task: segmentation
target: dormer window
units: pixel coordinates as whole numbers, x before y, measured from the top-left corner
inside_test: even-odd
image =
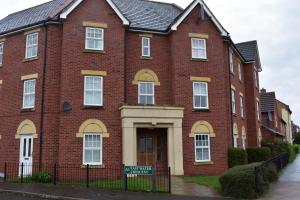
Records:
[[[192,53],[192,58],[195,59],[207,59],[206,44],[206,40],[204,39],[197,38],[193,38],[191,39]]]

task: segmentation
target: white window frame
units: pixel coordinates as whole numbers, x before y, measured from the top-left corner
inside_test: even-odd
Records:
[[[259,122],[260,120],[260,104],[258,100],[257,102],[257,106],[256,104],[257,110],[257,118]]]
[[[39,34],[40,33],[36,32],[34,33],[33,33],[26,35],[26,45],[25,58],[27,59],[34,58],[38,56],[38,46]],[[34,55],[28,56],[28,49],[30,48],[36,48],[36,54]],[[29,43],[28,45],[30,37],[34,37],[35,36],[37,37],[36,40],[37,43],[29,45]]]
[[[0,67],[3,63],[4,55],[4,42],[0,42]]]
[[[103,82],[103,78],[104,77],[100,76],[86,75],[88,76],[84,76],[84,106],[103,106],[103,92],[104,94],[103,89],[104,87]],[[90,91],[97,91],[99,92],[100,90],[101,94],[101,97],[100,104],[88,104],[86,100],[87,96],[86,94],[87,88],[86,89],[87,83],[87,78],[92,78],[90,77],[94,78],[98,78],[100,79],[102,88],[95,90],[91,90],[90,88]]]
[[[234,148],[238,148],[238,135],[235,135],[234,133],[233,138],[233,144]]]
[[[24,80],[23,83],[23,103],[22,108],[25,109],[31,109],[35,107],[36,93],[36,79],[31,79],[27,80]],[[26,96],[30,96],[31,95],[35,96],[34,97],[33,105],[27,106],[25,106],[25,98]],[[25,92],[26,90],[26,83],[28,83],[29,82],[34,82],[34,88],[32,92],[27,93]]]
[[[233,55],[232,51],[229,51],[229,55],[230,67],[230,72],[234,74],[234,66]]]
[[[149,103],[151,104],[147,103],[146,105],[154,105],[155,103],[155,86],[154,82],[140,81],[138,84],[138,104],[141,104],[141,96],[153,96],[153,104]],[[141,84],[150,84],[148,83],[152,84],[152,88],[153,94],[141,94],[140,92]]]
[[[241,64],[239,61],[238,66],[238,76],[240,81],[242,81],[242,73],[241,68]]]
[[[193,105],[194,109],[209,109],[209,105],[208,90],[208,83],[206,82],[193,82]],[[195,87],[196,84],[204,84],[206,88],[207,93],[205,94],[196,94]],[[194,104],[196,103],[195,98],[197,97],[206,97],[207,105],[206,107],[201,107],[201,101],[200,103],[200,107],[198,107]]]
[[[141,39],[142,45],[142,57],[150,57],[151,55],[151,38],[147,37],[142,37],[142,41]],[[146,40],[148,44],[149,45],[144,45],[144,41]],[[145,49],[148,49],[148,54],[145,53]]]
[[[191,38],[191,47],[192,55],[192,59],[207,59],[207,50],[206,39],[196,38]],[[194,40],[197,41],[203,41],[204,47],[198,46],[194,47],[196,46],[193,46],[193,42]],[[197,56],[193,54],[193,50],[200,51],[204,50],[204,55],[201,56],[199,53],[200,56],[197,57]]]
[[[103,28],[91,27],[86,27],[85,30],[85,49],[89,50],[102,51],[104,50],[104,30]],[[88,31],[90,30],[94,30],[92,31],[98,30],[102,32],[102,37],[100,38],[92,37],[88,37]],[[100,46],[101,47],[97,48],[88,47],[88,39],[94,40],[95,43],[95,40],[99,40],[100,42]]]
[[[233,89],[231,89],[231,97],[232,109],[232,113],[235,114],[236,114],[236,91]]]
[[[244,106],[244,99],[243,95],[240,95],[240,102],[241,116],[243,119],[245,117]]]
[[[208,134],[195,133],[194,141],[195,151],[195,160],[197,163],[206,162],[210,162],[211,160],[211,150],[210,135]],[[206,160],[197,160],[197,149],[201,148],[200,149],[208,148],[208,154],[209,158]],[[208,140],[208,144],[210,145],[206,146],[197,146],[197,136],[207,136]]]
[[[255,85],[258,89],[259,87],[259,83],[258,76],[257,69],[258,68],[254,67],[254,77]]]
[[[245,151],[246,148],[246,143],[247,137],[244,135],[242,135],[242,146]]]
[[[103,165],[103,135],[100,133],[84,133],[83,138],[83,165],[97,165],[95,166]],[[85,162],[85,150],[88,148],[88,150],[100,150],[100,162]],[[86,147],[85,144],[86,136],[93,136],[95,135],[100,136],[100,146],[99,148],[93,147],[88,147],[90,148]]]

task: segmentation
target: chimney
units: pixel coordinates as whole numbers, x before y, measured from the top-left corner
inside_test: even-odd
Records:
[[[261,91],[262,94],[265,94],[266,93],[266,89],[264,88],[262,88]]]

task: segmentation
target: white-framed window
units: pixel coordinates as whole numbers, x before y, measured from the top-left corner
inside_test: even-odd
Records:
[[[234,148],[237,148],[238,146],[238,140],[237,142],[238,138],[238,135],[233,135],[233,140]]]
[[[26,53],[25,58],[32,58],[37,57],[38,53],[38,33],[31,33],[33,34],[28,34],[26,37]]]
[[[4,46],[4,42],[0,42],[0,65],[4,64],[3,63],[3,58]]]
[[[241,68],[241,64],[239,61],[238,66],[238,76],[240,81],[242,81],[242,73]]]
[[[235,90],[233,89],[231,89],[231,93],[232,103],[232,113],[235,114],[236,114],[236,96],[235,98],[236,94],[235,96]]]
[[[256,105],[257,109],[257,118],[259,122],[260,119],[260,106],[258,100],[257,103],[257,107]]]
[[[103,139],[101,134],[96,134],[86,133],[84,134],[83,143],[83,164],[86,165],[101,165],[103,164],[103,160],[102,151],[103,145],[102,143]]]
[[[278,128],[278,125],[277,116],[275,112],[274,115],[275,127]]]
[[[193,82],[193,104],[195,109],[207,109],[209,108],[208,95],[208,83],[206,82]]]
[[[85,45],[85,49],[92,50],[104,50],[104,29],[100,28],[86,27],[86,34]]]
[[[138,89],[138,103],[141,104],[147,105],[151,105],[155,104],[155,89],[154,82],[139,82]]]
[[[242,138],[242,146],[245,151],[246,148],[246,138],[247,140],[246,135],[243,135]]]
[[[30,79],[32,80],[26,80],[24,81],[23,96],[23,109],[34,108],[35,106],[35,94],[36,80],[34,79]]]
[[[195,161],[198,162],[206,162],[211,161],[210,148],[210,135],[208,134],[195,134]]]
[[[206,41],[205,39],[193,38],[191,39],[192,53],[192,58],[197,59],[207,59]]]
[[[151,55],[151,45],[150,47],[151,43],[151,39],[147,37],[142,37],[142,56],[145,57],[150,57]]]
[[[233,55],[232,51],[229,51],[229,55],[230,67],[230,72],[233,73],[234,73],[234,68]]]
[[[244,118],[245,117],[244,108],[244,98],[241,94],[240,97],[240,105],[241,113],[241,117]]]
[[[255,85],[258,89],[259,86],[259,83],[257,75],[257,71],[255,69],[254,72],[254,77]]]
[[[84,79],[84,105],[89,106],[103,106],[103,77],[99,76],[85,76]]]

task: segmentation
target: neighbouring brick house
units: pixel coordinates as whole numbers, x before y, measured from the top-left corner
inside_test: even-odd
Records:
[[[277,139],[282,141],[286,141],[290,143],[294,143],[293,142],[292,123],[291,118],[292,111],[291,111],[290,107],[277,99],[276,100],[276,96],[275,92],[267,92],[264,88],[263,90],[262,88],[260,97],[261,101],[262,123],[262,135],[264,139],[273,140]]]
[[[32,8],[12,14],[0,21],[0,164],[4,162],[19,162],[45,164],[50,163],[84,165],[88,164],[100,167],[116,165],[155,165],[159,168],[171,167],[171,173],[176,175],[189,174],[219,174],[228,168],[227,149],[232,146],[239,147],[258,146],[261,140],[260,125],[259,78],[258,73],[262,70],[256,41],[234,44],[229,34],[214,16],[202,0],[195,0],[185,10],[173,4],[138,0],[55,0]]]

